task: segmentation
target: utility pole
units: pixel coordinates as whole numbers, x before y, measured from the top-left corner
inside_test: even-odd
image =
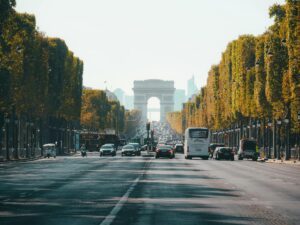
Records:
[[[148,122],[146,123],[147,137],[147,155],[149,155],[149,136],[150,126],[150,122]]]

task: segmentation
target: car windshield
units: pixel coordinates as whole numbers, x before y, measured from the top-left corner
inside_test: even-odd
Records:
[[[111,144],[106,144],[101,147],[113,147],[115,145]]]
[[[134,147],[130,145],[131,146],[126,145],[128,146],[124,146],[123,149],[134,149]]]
[[[140,146],[139,145],[138,143],[130,143],[130,145],[136,146]]]

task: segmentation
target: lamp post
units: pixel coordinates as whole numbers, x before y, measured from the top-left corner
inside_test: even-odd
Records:
[[[261,145],[260,130],[260,120],[257,120],[256,127],[256,137],[258,144],[259,147]]]
[[[5,128],[6,132],[6,142],[5,140],[6,144],[6,158],[9,162],[10,158],[9,151],[9,126],[10,120],[7,115],[5,119],[5,123],[6,129]]]
[[[19,120],[17,119],[15,119],[14,124],[13,135],[14,143],[13,141],[14,145],[15,146],[13,146],[15,150],[15,158],[18,159],[19,159]]]
[[[290,158],[290,154],[289,150],[290,152],[289,145],[289,128],[288,130],[289,126],[288,128],[289,124],[289,119],[287,118],[285,118],[284,121],[286,129],[285,146],[285,160],[289,160]]]
[[[300,136],[299,138],[300,132],[300,128],[299,128],[298,143],[298,162],[300,159]],[[299,127],[300,125],[300,110],[298,113],[298,118],[297,116],[298,122]]]
[[[272,158],[271,157],[271,131],[270,133],[271,129],[272,123],[269,119],[268,124],[268,128],[266,129],[268,129],[267,133],[268,137],[267,136],[268,140],[268,159]]]
[[[280,131],[280,127],[282,123],[282,122],[279,118],[277,121],[277,127],[278,125],[277,131],[278,129],[276,136],[277,134],[277,138],[278,140],[276,144],[278,143],[277,152],[277,159],[280,160],[281,158],[281,140]]]

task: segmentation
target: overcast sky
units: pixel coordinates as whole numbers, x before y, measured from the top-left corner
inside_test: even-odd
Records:
[[[218,63],[228,43],[242,34],[262,34],[272,22],[268,15],[268,8],[275,3],[283,4],[285,0],[83,0],[17,0],[17,12],[27,12],[35,14],[39,30],[52,37],[59,37],[65,40],[69,48],[84,61],[85,66],[83,79],[85,86],[102,89],[107,85],[110,90],[121,88],[128,94],[132,94],[133,81],[155,78],[166,80],[174,80],[176,88],[186,89],[188,79],[195,75],[196,85],[200,87],[205,85],[208,71],[212,65]]]

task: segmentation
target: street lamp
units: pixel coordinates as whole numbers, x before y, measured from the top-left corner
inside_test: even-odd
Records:
[[[286,136],[285,140],[286,138],[285,145],[285,160],[288,160],[290,158],[289,155],[289,136],[288,131],[289,133],[288,129],[289,119],[287,118],[285,118],[284,121],[286,128]]]
[[[298,160],[300,160],[300,138],[299,136],[298,150]],[[298,116],[297,117],[299,126],[300,124],[300,111],[298,111]],[[300,127],[299,129],[299,135],[300,133]]]
[[[5,128],[6,132],[6,159],[9,160],[10,160],[9,151],[9,126],[10,120],[7,115],[5,119],[4,122],[5,120],[6,130]]]
[[[277,131],[278,141],[277,155],[277,159],[280,160],[281,158],[281,140],[280,131],[280,127],[282,123],[282,122],[279,118],[277,121],[278,129],[277,127],[278,133]]]
[[[268,129],[267,133],[268,137],[267,136],[268,140],[268,158],[271,158],[271,131],[270,133],[271,129],[272,123],[269,119],[267,126],[268,124],[268,128],[266,129]]]

